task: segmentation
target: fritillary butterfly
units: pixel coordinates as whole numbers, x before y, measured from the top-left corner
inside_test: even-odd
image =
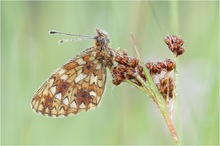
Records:
[[[107,32],[100,29],[96,29],[97,36],[91,38],[95,40],[94,45],[74,57],[69,61],[65,64],[52,73],[50,76],[37,91],[34,95],[31,104],[32,109],[37,113],[45,116],[54,117],[62,117],[74,115],[82,111],[86,111],[97,106],[101,99],[104,91],[106,80],[106,66],[112,71],[113,61],[113,57],[115,56],[115,52],[110,46],[110,38]],[[51,35],[52,34],[57,32],[50,31]]]

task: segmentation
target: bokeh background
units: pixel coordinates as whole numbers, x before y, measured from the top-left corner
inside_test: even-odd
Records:
[[[79,34],[95,35],[94,28],[99,27],[107,31],[111,37],[111,44],[113,48],[120,47],[127,50],[129,55],[136,56],[130,36],[130,31],[134,34],[139,50],[144,61],[162,61],[166,58],[172,58],[172,54],[167,48],[163,40],[167,34],[174,34],[182,36],[185,41],[186,53],[178,58],[178,76],[177,89],[178,95],[175,103],[174,114],[174,121],[181,144],[188,145],[219,145],[219,41],[219,1],[205,2],[181,2],[173,1],[155,2],[151,1],[127,2],[87,2],[56,1],[38,2],[31,2],[1,1],[1,144],[26,145],[43,144],[47,145],[74,144],[88,145],[107,144],[161,144],[173,145],[170,133],[161,114],[152,100],[136,89],[125,83],[116,87],[112,85],[111,77],[108,73],[107,87],[101,103],[95,110],[84,112],[74,117],[54,119],[37,115],[30,109],[30,102],[34,93],[50,74],[54,70],[63,64],[75,55],[92,45],[93,41],[89,40],[60,45],[56,42],[64,36],[48,35],[48,31],[54,29]]]

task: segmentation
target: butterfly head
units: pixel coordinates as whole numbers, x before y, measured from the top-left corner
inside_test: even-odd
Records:
[[[110,42],[110,38],[107,32],[101,29],[97,28],[96,29],[97,36],[94,37],[94,38],[96,41],[96,46],[104,47],[108,47],[108,46]]]

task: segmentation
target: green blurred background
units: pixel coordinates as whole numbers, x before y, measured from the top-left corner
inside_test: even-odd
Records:
[[[24,145],[43,144],[80,144],[84,145],[91,144],[165,144],[169,145],[173,143],[170,133],[161,114],[152,100],[136,89],[125,83],[116,87],[112,85],[111,77],[108,73],[107,86],[101,104],[94,110],[82,113],[74,117],[53,119],[37,115],[30,109],[30,102],[34,93],[50,74],[54,70],[78,53],[91,46],[94,41],[88,40],[60,45],[56,42],[63,37],[58,35],[50,36],[47,32],[54,29],[77,34],[95,35],[94,28],[99,27],[107,31],[111,37],[111,44],[113,48],[119,47],[126,49],[129,55],[136,56],[130,36],[130,31],[134,34],[139,50],[144,61],[160,61],[173,57],[162,40],[168,34],[181,35],[185,41],[186,53],[178,58],[178,82],[177,86],[178,96],[175,103],[174,120],[181,144],[200,145],[219,144],[219,45],[219,2],[179,2],[175,1],[169,2],[152,2],[148,1],[138,2],[62,2],[55,1],[41,2],[12,2],[1,1],[1,112],[1,144],[20,144]]]

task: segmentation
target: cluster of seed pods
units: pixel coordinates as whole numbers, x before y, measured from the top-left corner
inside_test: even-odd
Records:
[[[146,81],[146,77],[143,72],[143,67],[139,64],[139,60],[136,58],[128,56],[126,52],[124,50],[121,54],[119,53],[116,54],[113,61],[117,63],[117,65],[113,67],[112,72],[113,79],[113,83],[114,85],[118,85],[123,82],[127,80],[128,80],[134,83],[139,86],[143,86],[142,85],[137,78],[137,76],[141,77],[144,81]],[[159,91],[166,101],[167,101],[172,98],[173,98],[173,91],[175,87],[174,83],[173,78],[169,76],[169,73],[175,68],[176,64],[170,59],[169,59],[164,60],[166,61],[153,63],[154,62],[147,62],[145,65],[147,69],[148,69],[151,76],[157,86]],[[168,47],[173,53],[176,57],[184,53],[185,51],[183,47],[184,42],[183,41],[181,37],[178,37],[174,35],[170,35],[172,36],[166,36],[164,41],[168,46]],[[155,77],[156,75],[160,75],[159,81],[155,82]],[[162,74],[162,72],[164,73],[166,74]]]
[[[184,43],[184,42],[181,37],[180,37],[173,35],[169,35],[171,36],[166,36],[164,40],[166,44],[167,44],[169,49],[177,56],[178,56],[184,53],[185,51],[183,47],[182,47]]]
[[[136,84],[141,86],[141,83],[136,79],[137,75],[141,75],[140,76],[145,82],[146,80],[146,78],[144,74],[143,73],[143,68],[140,64],[139,66],[139,60],[133,57],[128,56],[126,52],[124,51],[123,50],[123,54],[117,54],[114,59],[114,61],[118,63],[118,65],[114,67],[112,73],[113,79],[113,83],[114,85],[118,85],[122,82],[126,80],[129,80]]]
[[[155,75],[161,75],[162,73],[162,71],[166,73],[164,74],[163,74],[162,78],[159,79],[159,83],[156,83],[158,88],[160,92],[166,100],[168,98],[166,97],[172,98],[173,96],[173,91],[174,87],[173,80],[172,78],[167,76],[167,74],[173,70],[175,66],[175,63],[169,59],[167,59],[163,62],[159,62],[155,63],[151,62],[146,63],[145,65],[149,71],[153,79],[155,78]]]
[[[165,71],[169,72],[173,70],[175,66],[175,63],[170,60],[171,59],[167,59],[163,62],[159,62],[155,63],[151,62],[147,62],[145,65],[150,72],[151,75],[155,74],[155,75],[159,74],[163,71]]]

